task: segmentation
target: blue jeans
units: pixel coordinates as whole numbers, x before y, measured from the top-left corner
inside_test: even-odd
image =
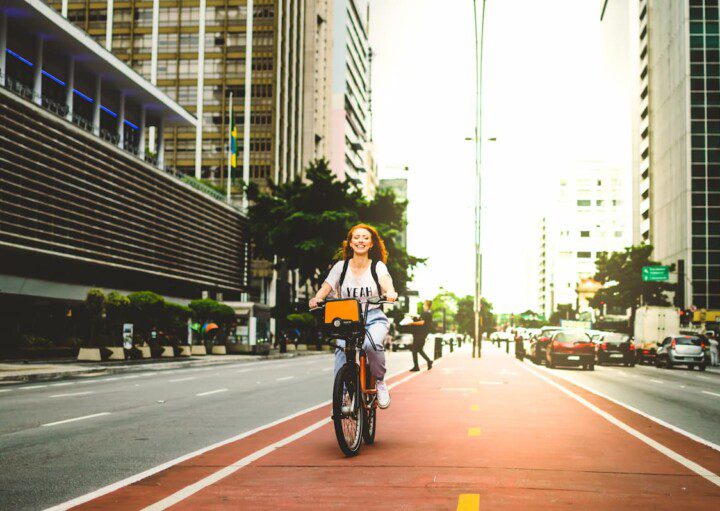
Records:
[[[372,375],[379,381],[384,379],[386,368],[384,348],[384,340],[388,332],[390,326],[390,322],[382,310],[378,308],[368,311],[368,315],[366,325],[367,334],[363,346]],[[343,349],[335,349],[335,358],[334,375],[337,375],[338,372],[346,362],[346,357]],[[345,346],[345,340],[338,340],[338,346]],[[371,339],[375,347],[371,346]]]

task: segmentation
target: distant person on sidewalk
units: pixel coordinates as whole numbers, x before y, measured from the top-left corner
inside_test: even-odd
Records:
[[[426,354],[423,350],[427,335],[433,331],[433,321],[431,309],[432,304],[432,300],[425,300],[423,304],[423,310],[418,320],[408,325],[415,327],[413,330],[413,343],[412,347],[413,367],[410,371],[419,371],[418,354],[422,356],[427,362],[427,366],[428,370],[432,369],[433,362]]]

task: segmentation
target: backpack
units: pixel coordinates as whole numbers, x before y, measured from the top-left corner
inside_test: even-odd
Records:
[[[373,279],[376,284],[378,291],[378,295],[381,295],[381,289],[377,272],[377,260],[372,260],[370,268]],[[349,265],[349,259],[346,259],[343,264],[343,266],[340,277],[338,283],[338,290],[341,291],[342,287]],[[341,296],[338,294],[338,298]]]

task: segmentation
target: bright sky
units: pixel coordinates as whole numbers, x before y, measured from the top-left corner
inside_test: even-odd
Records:
[[[495,311],[518,311],[536,307],[538,220],[542,214],[545,191],[558,172],[578,160],[614,159],[628,141],[610,126],[617,121],[618,109],[608,97],[603,60],[599,1],[555,0],[487,0],[483,100],[483,138],[498,138],[483,145],[483,210],[484,296],[495,304]],[[372,83],[373,88],[374,136],[382,177],[391,177],[399,173],[389,167],[409,165],[409,252],[430,260],[416,272],[414,287],[425,297],[433,296],[440,286],[460,294],[473,294],[474,273],[474,144],[463,139],[474,134],[474,42],[471,0],[372,0],[370,38],[375,54]]]

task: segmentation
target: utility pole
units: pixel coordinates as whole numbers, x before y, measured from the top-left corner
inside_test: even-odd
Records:
[[[475,41],[476,93],[475,98],[476,102],[475,117],[475,170],[476,178],[475,201],[475,289],[474,304],[475,326],[475,337],[473,347],[473,357],[481,357],[482,328],[483,329],[481,312],[482,306],[482,261],[481,238],[481,192],[482,188],[481,169],[482,129],[482,103],[481,99],[482,89],[482,75],[485,5],[485,0],[482,0],[480,34],[478,34],[477,7],[477,0],[473,0],[474,27]]]

